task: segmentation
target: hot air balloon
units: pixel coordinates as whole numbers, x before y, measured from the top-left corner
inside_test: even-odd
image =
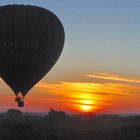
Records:
[[[18,103],[18,94],[21,93],[24,99],[30,89],[45,76],[57,61],[62,51],[64,44],[64,38],[65,38],[63,25],[60,21],[57,16],[48,10],[40,7],[28,5],[6,5],[4,6],[0,6],[0,76],[7,84],[13,91],[17,97],[16,100]],[[22,104],[18,106],[24,106]]]

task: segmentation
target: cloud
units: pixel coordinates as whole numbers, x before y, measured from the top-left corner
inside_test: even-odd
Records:
[[[87,74],[86,76],[93,78],[101,79],[105,80],[109,80],[121,82],[125,82],[136,83],[140,83],[140,78],[137,78],[127,77],[119,75],[107,73],[97,73],[93,74]]]

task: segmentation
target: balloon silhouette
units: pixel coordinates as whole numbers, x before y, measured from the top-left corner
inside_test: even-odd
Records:
[[[53,13],[46,9],[40,7],[27,5],[8,5],[4,6],[0,6],[0,76],[14,92],[17,96],[20,92],[23,97],[27,94],[30,89],[40,80],[44,77],[57,61],[62,51],[64,43],[64,29],[59,19]]]

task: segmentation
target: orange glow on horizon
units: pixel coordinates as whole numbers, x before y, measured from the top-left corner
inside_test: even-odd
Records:
[[[58,110],[60,110],[68,112],[92,112],[96,113],[103,112],[122,112],[131,110],[134,111],[139,111],[140,105],[140,101],[139,103],[140,97],[140,87],[138,84],[139,80],[129,79],[131,78],[127,77],[124,79],[116,78],[116,75],[106,75],[106,81],[104,81],[105,74],[104,73],[104,77],[99,76],[99,77],[101,81],[103,77],[103,81],[99,82],[93,81],[95,82],[64,82],[66,81],[60,82],[51,82],[41,81],[32,89],[30,91],[26,97],[25,98],[25,108],[22,110],[33,111],[47,111],[52,108]],[[13,108],[17,105],[14,100],[15,96],[11,89],[1,80],[0,81],[0,86],[1,84],[0,92],[1,96],[0,101],[0,110],[4,110],[7,106],[8,109],[9,107]],[[127,82],[132,82],[130,83],[124,83],[120,82],[121,80]],[[111,80],[115,79],[113,82]],[[120,77],[124,77],[122,76],[117,76]],[[115,78],[112,77],[114,76]]]

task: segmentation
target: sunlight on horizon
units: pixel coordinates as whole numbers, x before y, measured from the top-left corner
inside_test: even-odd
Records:
[[[42,92],[47,95],[49,95],[44,92],[48,91],[53,98],[56,97],[56,98],[52,100],[56,103],[58,102],[62,104],[62,106],[67,104],[69,106],[66,111],[70,111],[82,112],[80,111],[86,112],[90,111],[91,112],[97,112],[95,113],[101,112],[105,112],[114,110],[115,111],[120,110],[120,112],[124,110],[128,110],[131,108],[135,108],[136,111],[140,105],[137,100],[139,100],[140,98],[139,94],[140,90],[139,86],[133,82],[139,82],[139,79],[135,80],[135,81],[130,77],[125,76],[125,79],[123,78],[121,79],[120,77],[124,77],[124,76],[114,74],[107,75],[106,73],[102,73],[103,77],[99,76],[95,80],[93,76],[94,82],[62,82],[54,83],[40,82],[36,87],[36,89],[40,90]],[[105,75],[109,76],[111,75],[111,78],[108,78],[104,79]],[[102,82],[97,82],[98,78],[102,80]],[[112,82],[112,79],[116,80]]]
[[[112,81],[112,79],[117,79],[116,75],[112,75],[111,79],[107,78],[104,81],[104,77],[111,76],[108,74],[102,74],[103,78],[103,80],[101,76],[94,78],[96,77],[89,77],[92,78],[94,82],[65,82],[67,81],[59,82],[52,82],[40,81],[29,93],[26,97],[25,100],[25,110],[27,109],[33,111],[39,110],[42,111],[46,111],[52,108],[59,110],[62,110],[68,112],[92,112],[97,113],[110,112],[114,112],[133,111],[137,112],[139,110],[140,104],[139,99],[140,101],[140,94],[139,96],[140,88],[138,84],[133,81],[130,77],[126,77],[127,81],[123,79],[120,81],[122,79]],[[2,87],[1,90],[1,97],[0,101],[2,106],[8,105],[9,106],[14,106],[16,105],[14,101],[13,102],[14,96],[14,95],[12,91],[5,84],[2,80],[0,82]],[[99,78],[101,82],[97,82],[97,78]],[[117,75],[119,77],[123,77],[121,76]],[[12,97],[13,99],[10,98]]]

